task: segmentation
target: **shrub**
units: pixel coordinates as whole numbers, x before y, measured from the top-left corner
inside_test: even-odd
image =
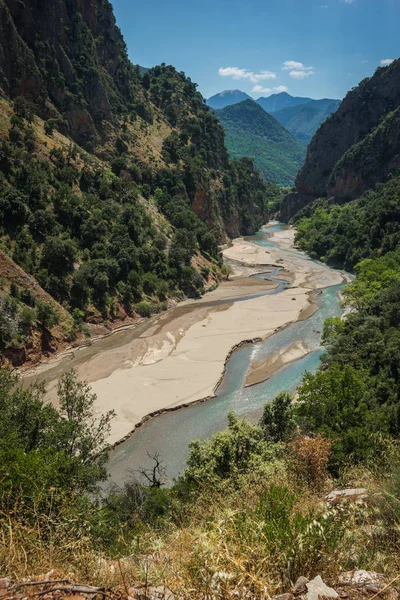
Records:
[[[296,475],[305,480],[308,486],[312,488],[318,489],[322,487],[328,477],[327,467],[331,452],[332,441],[325,438],[320,433],[314,438],[303,436],[296,436],[289,444],[293,468]]]

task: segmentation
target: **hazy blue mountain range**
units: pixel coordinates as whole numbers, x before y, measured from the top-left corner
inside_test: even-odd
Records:
[[[295,179],[298,170],[303,163],[305,156],[305,147],[293,136],[271,115],[253,100],[248,99],[242,102],[228,106],[219,110],[215,110],[216,115],[225,128],[226,135],[225,142],[231,157],[239,158],[245,156],[252,157],[266,180],[280,185],[292,185]]]
[[[291,133],[298,139],[307,145],[321,124],[333,113],[339,108],[340,100],[324,99],[319,100],[313,100],[304,104],[288,107],[274,113],[274,117]]]
[[[237,89],[235,90],[226,90],[211,97],[206,101],[208,105],[212,108],[217,109],[221,109],[227,106],[235,104],[251,98],[248,94]]]
[[[292,96],[286,92],[283,92],[278,94],[274,94],[268,97],[259,97],[256,101],[263,109],[270,113],[274,113],[286,108],[293,107],[300,105],[306,104],[312,100],[311,98],[295,97]]]

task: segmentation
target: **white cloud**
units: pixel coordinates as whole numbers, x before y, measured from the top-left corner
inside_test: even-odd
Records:
[[[285,61],[282,66],[282,70],[289,70],[289,76],[295,79],[303,79],[311,75],[315,75],[315,72],[311,66],[305,66],[303,63],[295,61]]]
[[[288,87],[282,85],[271,88],[264,87],[260,85],[256,85],[252,88],[252,92],[263,94],[279,93],[286,92],[288,91]]]
[[[344,3],[351,4],[353,3],[357,0],[343,0],[346,2]]]
[[[222,68],[222,66],[219,70],[219,75],[223,77],[231,77],[236,80],[245,79],[249,79],[252,83],[257,83],[264,80],[276,79],[276,73],[269,71],[262,71],[259,73],[255,73],[246,69],[240,69],[236,67],[230,67]]]
[[[270,88],[264,87],[260,85],[255,85],[252,89],[253,92],[258,93],[263,93],[268,94],[272,92],[272,89]]]
[[[314,74],[314,71],[305,71],[293,70],[288,74],[294,79],[300,80],[305,79],[305,78]]]
[[[383,59],[380,61],[380,65],[383,66],[388,66],[396,59],[387,58],[389,59]]]

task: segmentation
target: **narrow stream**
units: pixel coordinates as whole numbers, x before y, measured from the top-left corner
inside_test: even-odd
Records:
[[[259,343],[244,346],[234,353],[228,362],[225,375],[217,391],[215,399],[162,415],[148,422],[141,427],[126,441],[111,452],[109,466],[110,482],[121,485],[140,468],[152,465],[148,454],[159,453],[167,470],[167,477],[170,482],[183,472],[189,450],[188,445],[193,440],[210,438],[214,433],[227,427],[227,414],[233,410],[241,417],[245,416],[254,422],[259,418],[265,403],[272,400],[281,391],[294,392],[300,383],[304,372],[315,372],[319,366],[323,350],[320,345],[323,325],[326,318],[340,315],[342,311],[339,302],[338,294],[343,284],[323,289],[317,297],[318,310],[306,320],[297,322]],[[311,351],[308,355],[288,365],[266,381],[248,388],[244,387],[245,376],[251,361],[263,359],[297,341],[303,341]],[[278,293],[287,287],[287,282],[279,278],[279,268],[269,273],[255,276],[279,281],[279,286],[269,293]],[[268,234],[261,230],[249,239],[263,246],[274,247],[274,243],[268,239]],[[284,225],[276,225],[268,231],[279,231]],[[286,250],[290,253],[299,254],[296,250]]]

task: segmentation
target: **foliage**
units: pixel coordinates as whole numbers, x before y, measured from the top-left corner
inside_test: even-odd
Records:
[[[250,99],[214,112],[226,130],[226,142],[230,155],[234,158],[245,156],[254,157],[255,164],[260,170],[265,180],[272,183],[285,186],[293,184],[297,171],[301,166],[305,156],[304,146],[282,127],[275,118],[263,110],[257,103]]]
[[[98,419],[94,417],[94,406],[95,396],[91,394],[88,387],[77,380],[74,372],[68,373],[61,378],[58,390],[59,413],[52,405],[44,402],[44,386],[37,385],[24,390],[15,374],[3,367],[0,371],[0,413],[1,495],[3,506],[12,507],[13,503],[23,501],[26,510],[35,508],[45,511],[49,503],[54,504],[68,494],[94,490],[98,481],[105,478],[105,468],[106,456],[102,451],[107,447],[106,440],[109,434],[109,426],[113,413],[109,412]],[[48,495],[52,488],[55,495]],[[39,508],[37,502],[43,503]]]
[[[400,177],[394,176],[384,184],[379,185],[375,191],[366,192],[354,203],[341,206],[328,204],[326,200],[317,200],[298,213],[295,218],[297,230],[296,237],[296,243],[313,257],[322,259],[332,266],[344,268],[351,271],[363,258],[376,258],[383,254],[394,250],[399,246],[400,238],[399,214],[400,210]]]
[[[295,426],[295,422],[293,416],[292,397],[286,392],[281,392],[271,403],[267,403],[264,407],[263,413],[260,421],[260,425],[264,432],[266,439],[276,443],[287,441],[293,432]]]
[[[265,441],[262,429],[244,420],[240,421],[234,413],[229,413],[228,418],[229,428],[217,434],[209,441],[200,442],[196,441],[190,444],[190,455],[187,462],[188,466],[184,477],[189,483],[214,485],[219,481],[226,480],[238,485],[240,481],[240,477],[249,473],[263,472],[268,471],[273,472],[280,467],[279,460],[281,456],[281,450],[279,446],[274,446]]]

